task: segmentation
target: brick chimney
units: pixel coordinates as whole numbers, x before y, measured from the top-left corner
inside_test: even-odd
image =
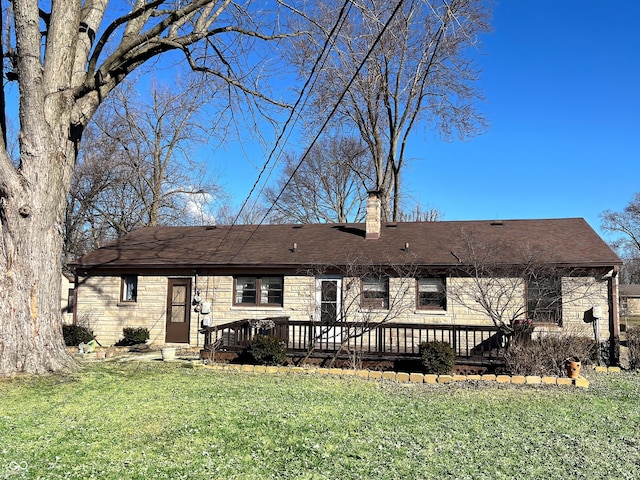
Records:
[[[366,239],[377,239],[380,237],[381,229],[381,217],[382,211],[381,202],[379,194],[379,191],[369,191],[368,194],[369,195],[366,209]]]

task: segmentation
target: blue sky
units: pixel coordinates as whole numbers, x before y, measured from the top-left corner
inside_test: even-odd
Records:
[[[482,83],[486,98],[485,111],[491,124],[488,133],[467,142],[449,143],[427,142],[415,148],[415,177],[425,177],[426,189],[414,184],[417,197],[442,211],[447,219],[584,217],[596,230],[600,225],[599,214],[606,209],[621,210],[640,187],[640,65],[640,38],[636,20],[640,17],[640,2],[629,0],[613,4],[593,1],[530,1],[504,0],[495,6],[493,24],[494,32],[484,38],[484,53],[479,60],[483,70]]]
[[[432,133],[416,128],[408,155],[412,160],[405,173],[405,192],[423,206],[439,209],[445,220],[583,217],[599,232],[599,214],[606,209],[621,210],[640,188],[640,32],[636,24],[640,15],[640,1],[630,0],[612,3],[589,0],[501,0],[494,7],[493,32],[483,38],[482,54],[477,58],[482,71],[481,84],[486,100],[481,107],[491,125],[487,132],[468,141],[447,143],[434,138]],[[253,165],[248,165],[234,149],[219,151],[213,156],[220,162],[216,168],[222,176],[221,181],[239,203],[248,193],[265,158],[254,158]]]

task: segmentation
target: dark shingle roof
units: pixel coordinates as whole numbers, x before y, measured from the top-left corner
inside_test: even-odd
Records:
[[[365,224],[327,224],[196,227],[145,227],[131,233],[109,245],[89,253],[71,264],[78,268],[126,268],[217,267],[248,267],[252,266],[293,268],[302,265],[343,265],[357,263],[399,264],[406,263],[409,253],[413,264],[447,267],[458,264],[457,258],[464,257],[464,238],[471,234],[475,242],[498,246],[509,244],[514,246],[535,248],[555,263],[591,267],[620,265],[621,261],[608,246],[582,218],[567,219],[484,221],[458,221],[383,223],[380,239],[365,239]],[[500,261],[507,263],[515,261],[511,250],[498,248]],[[409,244],[409,251],[405,252],[405,244]]]
[[[383,223],[380,239],[365,239],[365,224],[245,225],[210,227],[145,227],[131,233],[107,246],[94,251],[73,262],[71,266],[82,269],[97,268],[147,268],[266,267],[293,268],[303,265],[343,265],[355,263],[408,264],[408,255],[404,247],[409,243],[410,263],[444,267],[456,265],[465,252],[464,239],[470,237],[487,245],[509,245],[534,248],[555,263],[589,267],[621,265],[620,259],[582,218],[569,219],[531,220],[426,222]],[[503,249],[500,261],[507,263],[516,263],[509,249]]]

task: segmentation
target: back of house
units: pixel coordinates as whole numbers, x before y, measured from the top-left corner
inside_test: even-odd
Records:
[[[617,339],[619,330],[617,273],[622,262],[582,218],[566,219],[384,223],[376,216],[361,224],[255,225],[141,228],[71,263],[75,275],[76,301],[72,321],[90,328],[103,346],[118,342],[125,327],[148,328],[151,343],[204,347],[214,330],[220,343],[233,347],[241,344],[242,336],[275,318],[280,334],[291,352],[331,353],[339,350],[386,358],[418,354],[420,342],[438,338],[454,345],[458,356],[476,360],[491,357],[502,335],[509,335],[517,325],[530,325],[534,334],[572,331],[602,341]]]

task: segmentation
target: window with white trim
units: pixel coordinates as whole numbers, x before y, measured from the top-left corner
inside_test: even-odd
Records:
[[[138,279],[137,275],[123,275],[121,278],[121,302],[137,302],[137,297]]]

